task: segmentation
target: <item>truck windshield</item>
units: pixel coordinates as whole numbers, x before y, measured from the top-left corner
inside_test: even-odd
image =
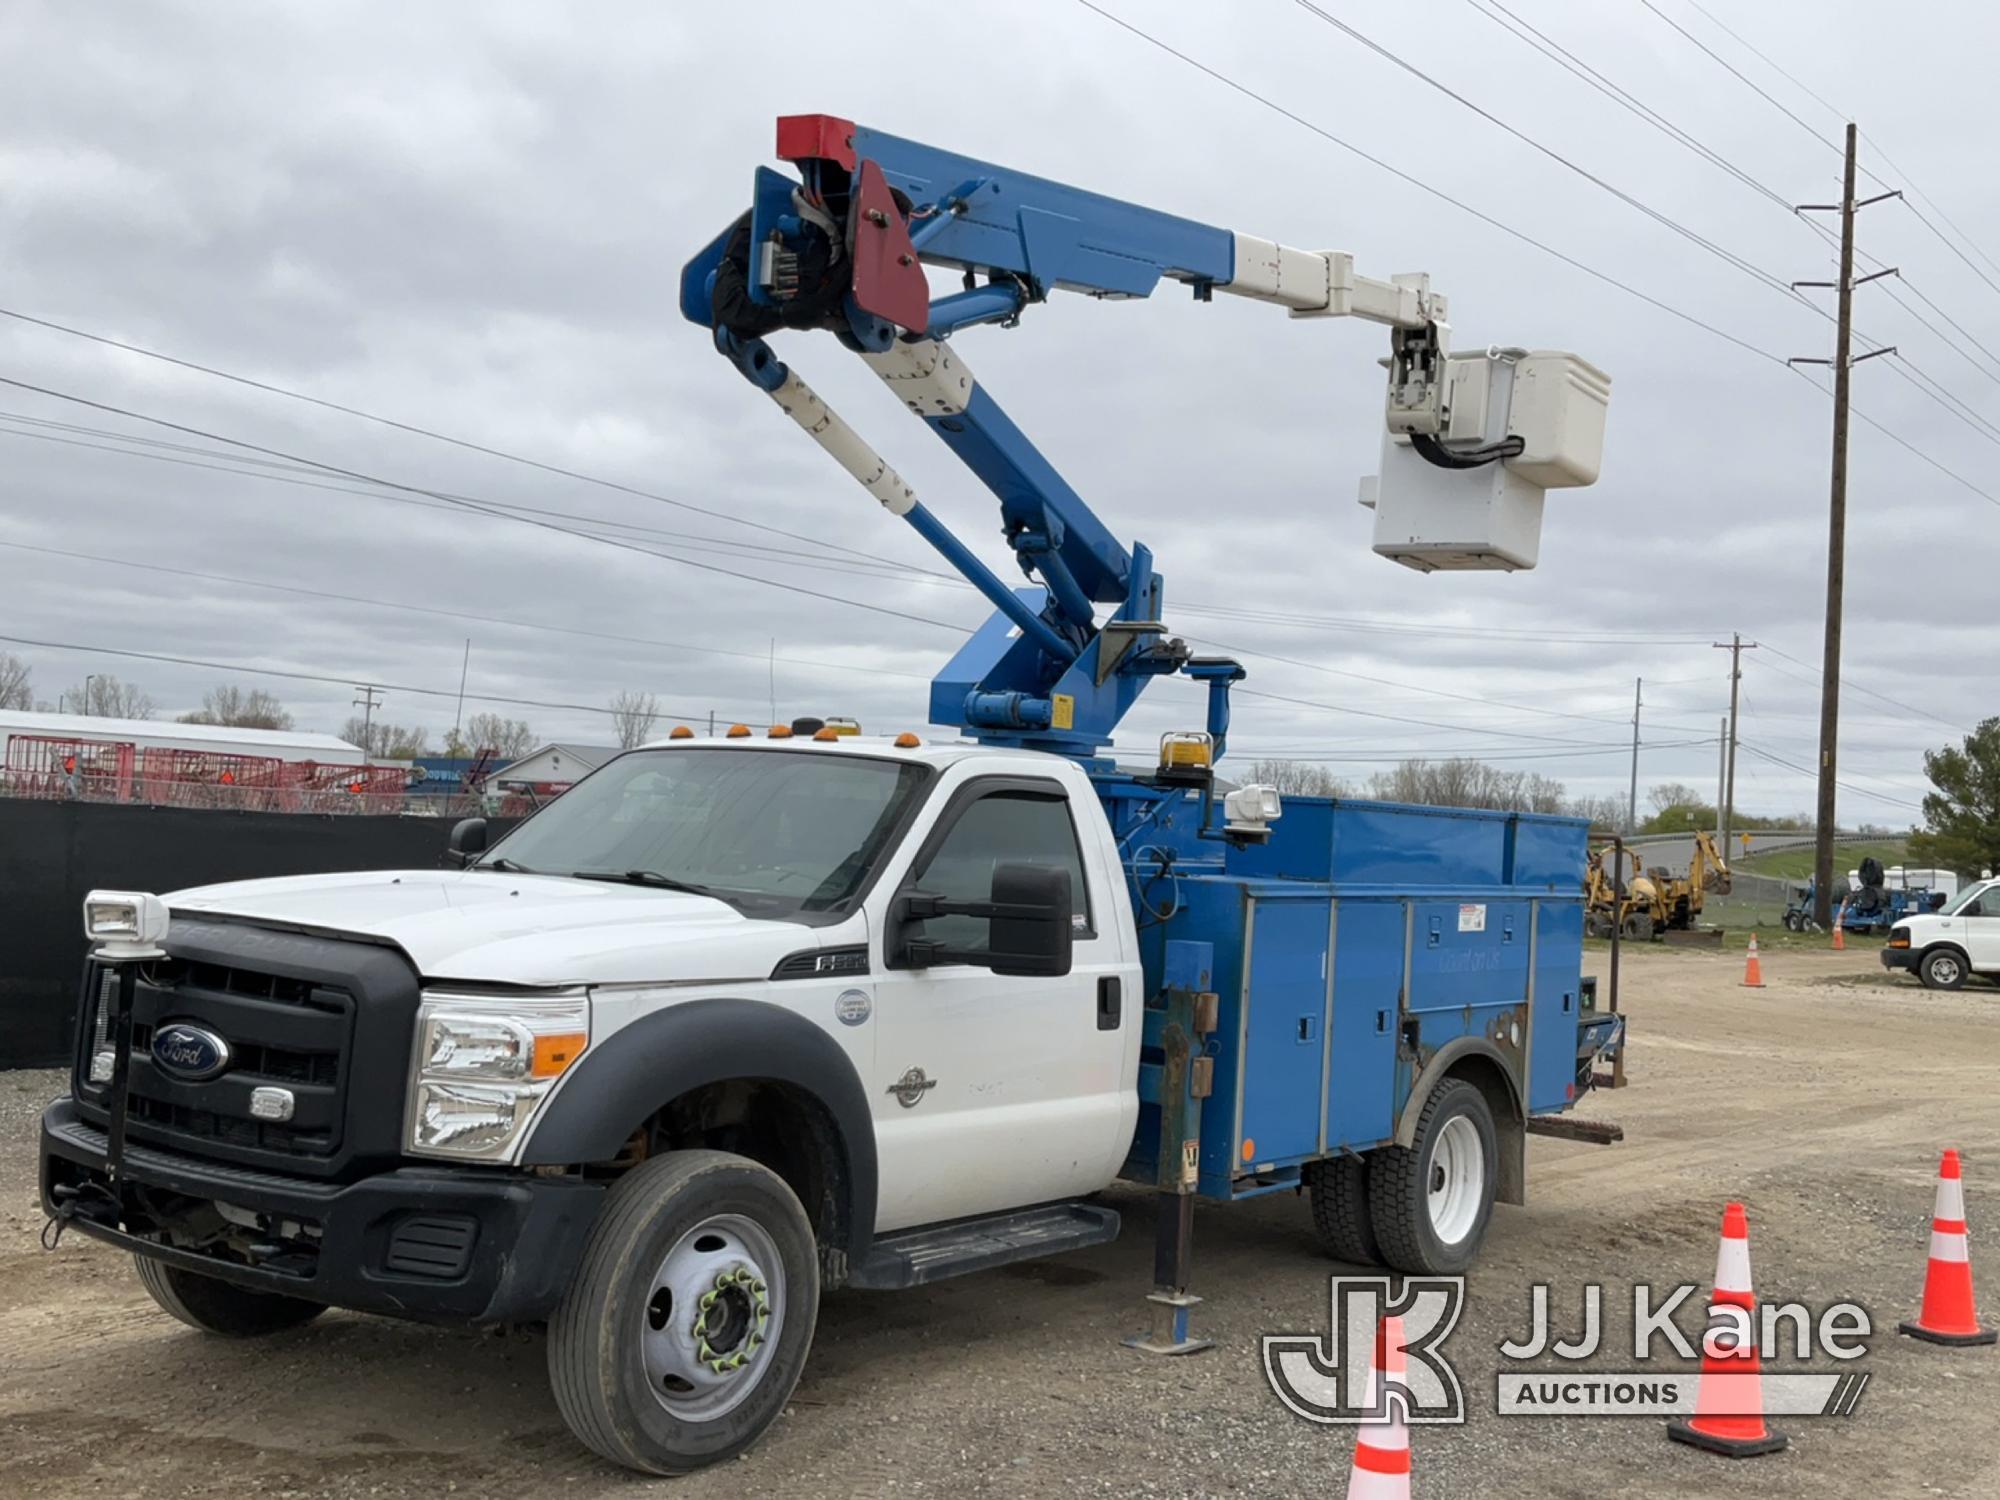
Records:
[[[927,776],[925,768],[905,762],[808,751],[692,748],[639,751],[621,756],[594,773],[500,842],[487,861],[540,874],[626,880],[633,884],[698,890],[735,904],[753,904],[761,914],[836,909],[857,893]]]
[[[1941,914],[1946,916],[1955,915],[1974,902],[1992,887],[1984,883],[1972,885],[1946,904],[1941,910]]]

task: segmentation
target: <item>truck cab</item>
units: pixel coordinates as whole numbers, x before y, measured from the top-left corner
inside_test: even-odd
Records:
[[[1892,926],[1881,956],[1885,968],[1914,972],[1931,989],[1958,989],[1974,974],[1989,976],[2000,974],[2000,880],[1988,879],[1973,883],[1934,912],[1903,917]]]

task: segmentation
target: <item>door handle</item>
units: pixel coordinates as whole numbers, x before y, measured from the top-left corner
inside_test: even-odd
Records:
[[[1098,981],[1096,1014],[1098,1031],[1114,1031],[1120,1028],[1121,1020],[1121,982],[1117,976],[1103,976]]]

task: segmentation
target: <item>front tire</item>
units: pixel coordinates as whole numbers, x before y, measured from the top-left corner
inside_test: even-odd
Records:
[[[1309,1170],[1308,1185],[1314,1231],[1323,1250],[1332,1258],[1358,1265],[1375,1266],[1382,1264],[1382,1254],[1374,1231],[1369,1199],[1367,1158],[1343,1156],[1315,1163]]]
[[[303,1325],[326,1311],[323,1304],[278,1294],[262,1293],[135,1254],[135,1267],[139,1281],[162,1309],[192,1328],[214,1336],[239,1339],[262,1337]]]
[[[1420,1114],[1412,1147],[1387,1146],[1370,1153],[1369,1198],[1374,1232],[1386,1264],[1406,1274],[1451,1275],[1465,1271],[1475,1258],[1491,1218],[1499,1160],[1497,1135],[1489,1105],[1478,1089],[1461,1079],[1446,1079],[1434,1089]]]
[[[1939,948],[1926,953],[1920,962],[1918,972],[1923,985],[1932,989],[1955,990],[1964,986],[1968,973],[1968,966],[1962,955],[1953,949]]]
[[[819,1292],[819,1264],[812,1229],[798,1200],[776,1173],[746,1158],[713,1150],[666,1153],[632,1169],[610,1190],[572,1285],[550,1320],[547,1353],[551,1386],[564,1419],[579,1440],[606,1459],[656,1475],[685,1473],[740,1455],[780,1415],[802,1372],[813,1335]]]

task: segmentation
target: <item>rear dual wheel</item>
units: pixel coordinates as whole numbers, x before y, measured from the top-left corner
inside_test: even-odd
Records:
[[[1335,1259],[1366,1265],[1384,1265],[1406,1274],[1449,1275],[1461,1273],[1472,1264],[1490,1222],[1497,1182],[1498,1142],[1490,1107],[1478,1089],[1459,1079],[1446,1079],[1434,1089],[1423,1107],[1410,1147],[1383,1145],[1362,1158],[1344,1157],[1315,1163],[1308,1180],[1315,1231],[1324,1250]]]

